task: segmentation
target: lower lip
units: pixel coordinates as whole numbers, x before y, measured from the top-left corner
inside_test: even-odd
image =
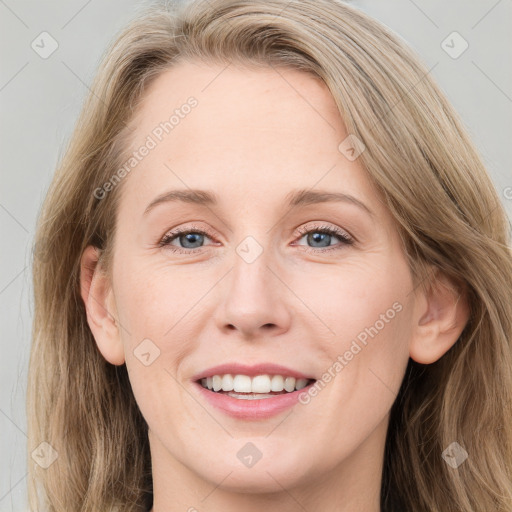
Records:
[[[207,389],[197,382],[193,382],[199,389],[200,394],[213,406],[230,416],[240,419],[251,420],[265,419],[273,416],[297,404],[300,394],[308,391],[310,387],[314,385],[315,381],[312,381],[309,385],[299,390],[280,395],[276,395],[270,398],[255,399],[251,400],[233,398],[226,394],[214,392]]]

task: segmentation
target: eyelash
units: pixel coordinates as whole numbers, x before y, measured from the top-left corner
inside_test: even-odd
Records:
[[[341,250],[345,246],[354,244],[354,239],[350,237],[347,233],[338,228],[325,225],[324,226],[306,227],[302,227],[297,230],[300,234],[300,239],[301,238],[310,233],[320,233],[325,234],[339,238],[341,241],[339,245],[329,246],[325,248],[317,248],[305,246],[300,246],[302,251],[314,253],[325,253],[331,251]]]
[[[334,250],[339,250],[348,245],[349,246],[354,244],[354,239],[342,230],[328,226],[310,228],[302,227],[297,230],[300,234],[300,239],[310,233],[320,233],[335,236],[341,240],[340,245],[329,246],[325,248],[319,248],[299,246],[304,252],[321,253],[325,253]],[[159,248],[167,246],[171,251],[183,254],[195,254],[203,248],[190,249],[178,247],[170,245],[173,240],[184,234],[197,234],[205,236],[209,238],[214,238],[213,234],[204,229],[197,229],[193,226],[190,228],[178,228],[164,235],[164,236],[158,244]]]

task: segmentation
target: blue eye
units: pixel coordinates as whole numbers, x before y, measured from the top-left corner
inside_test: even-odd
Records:
[[[354,241],[347,233],[339,229],[328,226],[323,226],[321,227],[317,227],[306,229],[301,227],[298,231],[302,234],[302,238],[306,237],[308,242],[314,244],[321,244],[320,246],[306,247],[303,250],[310,252],[324,252],[332,250],[337,250],[341,248],[345,245],[352,245]],[[329,245],[333,237],[341,240],[341,244],[335,245]]]
[[[164,242],[164,244],[168,244],[175,239],[179,239],[180,243],[184,244],[184,248],[192,249],[199,248],[199,246],[193,246],[202,239],[200,238],[205,236],[205,233],[199,232],[189,232],[185,234],[174,235]]]
[[[189,229],[191,228],[184,229],[178,228],[166,234],[159,243],[159,247],[168,246],[173,252],[188,253],[198,252],[195,249],[200,249],[203,247],[195,245],[201,242],[204,237],[209,237],[210,234],[200,229]],[[183,244],[183,247],[177,247],[171,243],[176,240]]]
[[[307,229],[302,228],[297,231],[302,235],[300,239],[307,237],[307,241],[314,245],[310,247],[305,247],[302,250],[310,251],[320,253],[332,250],[337,250],[342,248],[347,245],[351,245],[355,242],[348,234],[340,229],[326,226]],[[164,235],[159,243],[159,247],[167,247],[174,252],[189,254],[197,253],[199,249],[203,248],[204,238],[214,238],[211,234],[201,229],[191,228],[178,228]],[[335,245],[329,244],[333,238],[339,239],[342,243]],[[177,246],[172,243],[177,239],[182,246]]]

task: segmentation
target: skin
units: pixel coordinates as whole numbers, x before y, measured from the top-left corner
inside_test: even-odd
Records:
[[[86,305],[88,321],[101,354],[112,364],[126,363],[135,397],[149,426],[154,484],[154,512],[195,511],[259,511],[271,504],[271,511],[379,511],[381,475],[389,412],[401,384],[409,357],[426,365],[437,360],[455,343],[469,317],[466,301],[459,298],[452,283],[440,273],[428,294],[416,288],[392,217],[366,175],[359,158],[351,162],[337,147],[348,135],[327,86],[301,71],[266,68],[255,70],[185,62],[159,76],[148,90],[133,122],[137,125],[130,150],[138,148],[154,128],[192,95],[199,103],[125,178],[117,221],[112,280],[94,268],[98,253],[91,245],[82,256],[82,296]],[[402,308],[306,405],[299,404],[273,417],[256,421],[234,419],[211,407],[199,395],[190,378],[199,371],[224,362],[275,362],[320,378],[363,330],[374,325],[397,302]],[[349,202],[331,202],[290,208],[284,205],[288,194],[299,188],[351,194],[366,205],[374,215]],[[162,203],[143,216],[145,208],[157,196],[172,189],[203,189],[219,195],[219,205],[209,206],[180,202]],[[175,227],[207,229],[212,236],[173,240],[172,245],[190,253],[181,255],[157,243]],[[161,352],[148,367],[134,355],[134,349],[147,337]],[[250,264],[235,249],[248,235],[254,238],[264,251]],[[249,441],[263,454],[251,469],[242,464],[236,453]],[[313,239],[313,234],[322,226],[336,227],[355,239],[349,246],[336,236]],[[310,229],[310,238],[296,229]],[[338,248],[323,253],[325,246]]]

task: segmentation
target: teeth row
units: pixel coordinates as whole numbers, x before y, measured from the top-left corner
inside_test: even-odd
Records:
[[[260,375],[253,377],[242,375],[235,375],[228,374],[224,375],[216,375],[201,379],[202,386],[213,391],[231,391],[249,393],[261,393],[280,392],[284,390],[290,392],[304,388],[308,383],[310,379],[296,379],[293,377],[284,377],[280,375]]]

